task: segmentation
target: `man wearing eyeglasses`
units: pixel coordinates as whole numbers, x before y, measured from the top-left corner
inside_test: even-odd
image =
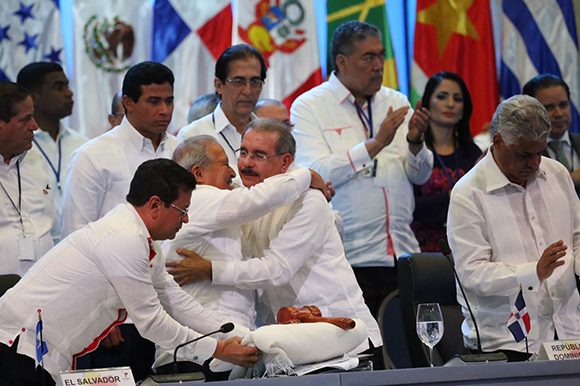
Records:
[[[544,155],[550,158],[555,159],[564,165],[570,173],[577,193],[580,198],[580,134],[569,132],[572,125],[572,107],[570,99],[570,90],[567,84],[563,79],[551,74],[540,74],[530,80],[524,85],[522,93],[533,97],[542,103],[546,109],[550,118],[551,124],[551,130],[548,139],[548,146]]]
[[[176,138],[166,133],[173,111],[173,91],[174,77],[172,71],[163,64],[154,62],[142,62],[130,68],[124,78],[122,88],[122,101],[126,114],[120,125],[86,143],[73,154],[70,164],[64,191],[63,222],[63,235],[67,235],[89,223],[100,219],[118,204],[124,202],[131,179],[138,166],[145,161],[158,158],[170,158],[178,142]],[[81,365],[86,368],[110,367],[130,364],[135,379],[142,379],[147,376],[154,358],[155,344],[140,337],[132,324],[125,324],[114,329],[103,341],[97,352],[89,354]]]
[[[177,135],[180,140],[199,135],[210,135],[216,138],[226,152],[230,164],[233,169],[237,171],[237,158],[235,152],[240,146],[242,134],[246,126],[254,117],[253,111],[261,93],[267,70],[265,62],[259,51],[247,44],[239,44],[226,49],[217,60],[215,67],[215,77],[214,82],[216,94],[220,97],[221,101],[212,113],[182,128]]]
[[[375,316],[382,301],[389,292],[397,287],[396,258],[406,252],[419,252],[419,245],[410,226],[413,218],[414,201],[412,184],[422,185],[429,178],[433,164],[433,153],[424,145],[423,134],[428,127],[429,112],[420,106],[413,112],[405,95],[382,86],[385,51],[380,32],[375,26],[363,22],[353,21],[340,25],[333,34],[332,51],[334,70],[328,81],[297,97],[291,108],[291,120],[295,125],[293,133],[297,142],[297,162],[318,171],[324,178],[331,181],[337,190],[332,206],[342,214],[344,226],[344,242],[347,258],[353,267],[369,307]]]
[[[311,305],[320,307],[323,316],[350,317],[362,320],[367,326],[370,340],[376,350],[383,345],[379,328],[365,303],[353,272],[345,257],[341,240],[334,224],[334,217],[324,196],[315,190],[309,189],[287,205],[275,209],[259,219],[242,227],[242,254],[247,260],[204,260],[186,250],[181,252],[187,257],[191,280],[212,280],[213,286],[232,286],[244,290],[261,289],[260,301],[268,312],[257,315],[259,324],[275,323],[274,316],[281,307]],[[247,188],[254,189],[269,179],[291,170],[294,159],[296,144],[287,125],[277,120],[260,118],[252,121],[243,135],[238,164],[242,181]],[[369,342],[365,342],[355,349],[356,353],[370,348]]]

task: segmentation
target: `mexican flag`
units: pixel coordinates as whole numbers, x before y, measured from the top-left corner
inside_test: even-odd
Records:
[[[376,26],[382,33],[382,38],[386,51],[386,59],[384,64],[383,83],[386,86],[394,89],[398,89],[398,82],[396,66],[386,14],[385,0],[327,0],[327,7],[328,39],[327,63],[328,73],[333,69],[333,60],[331,50],[331,45],[332,35],[338,26],[345,22],[353,20],[363,21]]]
[[[417,0],[417,11],[414,46],[414,60],[412,66],[411,102],[414,106],[420,98],[429,77],[439,71],[450,71],[458,74],[465,80],[473,102],[473,114],[471,120],[471,131],[473,135],[487,129],[498,102],[498,88],[489,0],[470,0],[462,1],[440,0]]]

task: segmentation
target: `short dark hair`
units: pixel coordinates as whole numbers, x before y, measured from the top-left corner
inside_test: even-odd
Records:
[[[250,121],[246,127],[242,137],[251,130],[255,132],[269,132],[278,133],[279,137],[275,147],[276,151],[276,155],[281,155],[287,153],[291,154],[292,157],[295,157],[296,149],[296,141],[292,134],[291,129],[287,124],[276,119],[268,118],[257,118]]]
[[[267,66],[264,59],[260,52],[250,45],[244,44],[239,44],[227,48],[220,56],[216,62],[215,69],[215,77],[219,79],[222,83],[226,81],[229,71],[229,63],[236,60],[245,60],[253,57],[259,61],[261,67],[260,74],[261,81],[266,79]]]
[[[195,178],[186,170],[173,161],[168,159],[160,158],[143,162],[137,169],[131,182],[129,192],[126,197],[127,201],[135,207],[143,206],[153,196],[157,196],[168,206],[177,199],[182,191],[191,191],[195,189],[196,183]]]
[[[31,93],[21,85],[13,82],[0,82],[0,121],[9,122],[13,117],[17,115],[16,105],[24,101]]]
[[[33,62],[23,67],[19,72],[17,76],[17,83],[29,90],[33,92],[39,90],[45,82],[47,75],[54,72],[64,72],[62,67],[58,63],[50,62]]]
[[[472,100],[468,89],[463,79],[456,73],[445,71],[444,71],[433,74],[426,84],[422,98],[422,106],[429,110],[430,108],[430,100],[436,88],[440,85],[443,80],[449,80],[458,84],[462,93],[463,101],[463,116],[455,126],[454,129],[454,139],[456,140],[458,147],[467,150],[466,145],[470,142],[474,142],[470,130],[470,120],[473,110]],[[433,147],[433,135],[430,129],[425,132],[425,141],[428,147],[432,149]]]
[[[348,21],[337,27],[332,36],[331,45],[332,62],[334,71],[338,74],[338,67],[336,61],[338,54],[349,55],[353,53],[355,43],[370,37],[375,37],[382,38],[381,32],[379,30],[376,26],[363,22],[357,21]]]
[[[132,66],[127,72],[123,80],[122,91],[123,95],[127,95],[135,102],[139,101],[142,91],[141,86],[145,85],[169,83],[172,88],[174,84],[174,76],[171,70],[166,66],[161,63],[149,61],[145,61]]]
[[[563,87],[567,95],[568,99],[570,99],[570,92],[569,87],[565,81],[559,77],[552,74],[547,73],[545,74],[540,74],[529,80],[523,87],[522,94],[532,96],[534,98],[539,90],[551,87],[559,86]]]

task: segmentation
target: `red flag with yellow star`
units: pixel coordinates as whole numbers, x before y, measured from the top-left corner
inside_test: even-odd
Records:
[[[475,135],[487,128],[498,103],[498,89],[490,8],[489,0],[466,0],[462,1],[444,0],[417,0],[417,11],[414,46],[414,60],[412,68],[412,93],[411,98],[414,104],[421,96],[426,83],[430,76],[439,71],[449,71],[457,73],[465,80],[473,102],[473,114],[471,120],[471,133]]]

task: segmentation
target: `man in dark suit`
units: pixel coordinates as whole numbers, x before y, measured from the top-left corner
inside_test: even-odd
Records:
[[[551,122],[551,129],[548,141],[548,147],[544,155],[557,160],[563,164],[570,172],[575,185],[576,190],[580,198],[580,134],[571,133],[570,129],[572,122],[570,95],[569,86],[560,78],[551,74],[540,74],[528,81],[523,88],[523,93],[536,98],[546,109],[549,115]]]

